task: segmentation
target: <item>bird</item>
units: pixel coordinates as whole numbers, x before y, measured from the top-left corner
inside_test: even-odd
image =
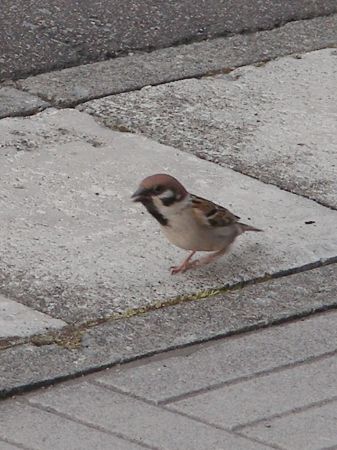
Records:
[[[239,222],[240,218],[225,208],[211,201],[190,193],[185,188],[176,178],[167,174],[154,174],[143,179],[131,197],[132,201],[141,203],[147,210],[159,223],[162,231],[168,240],[174,245],[191,252],[179,265],[170,267],[172,275],[185,272],[188,270],[203,266],[215,261],[225,254],[238,236],[247,231],[262,232],[259,228]],[[212,253],[199,259],[192,260],[193,256],[199,251]]]

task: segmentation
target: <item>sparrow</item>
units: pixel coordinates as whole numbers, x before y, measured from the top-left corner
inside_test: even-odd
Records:
[[[144,179],[130,198],[135,202],[139,202],[144,205],[147,210],[159,223],[164,234],[171,243],[190,252],[186,259],[179,265],[171,267],[171,274],[183,273],[187,270],[205,265],[216,260],[227,252],[234,241],[238,236],[247,231],[261,232],[261,230],[252,226],[239,222],[240,218],[232,213],[227,209],[201,197],[189,193],[177,179],[167,174],[155,174]],[[192,261],[192,258],[197,251],[212,252],[211,254]]]

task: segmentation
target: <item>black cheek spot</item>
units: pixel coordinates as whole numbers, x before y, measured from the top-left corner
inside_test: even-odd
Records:
[[[149,213],[163,226],[167,226],[168,225],[168,221],[158,210],[155,206],[151,199],[146,201],[142,202],[146,208]]]

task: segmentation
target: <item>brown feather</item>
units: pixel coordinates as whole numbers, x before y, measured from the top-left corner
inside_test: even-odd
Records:
[[[222,227],[230,225],[236,223],[240,218],[232,213],[227,209],[221,206],[210,201],[194,195],[191,195],[192,207],[194,212],[197,217],[205,226],[214,227]]]

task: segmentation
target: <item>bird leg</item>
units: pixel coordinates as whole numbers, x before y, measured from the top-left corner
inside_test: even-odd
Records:
[[[215,252],[209,255],[188,263],[187,266],[184,271],[188,270],[189,269],[200,267],[215,261],[222,256],[228,251],[230,246],[225,247],[225,248]]]
[[[178,266],[173,266],[169,269],[171,269],[171,275],[176,274],[181,272],[183,273],[189,268],[190,264],[189,262],[190,260],[196,252],[197,251],[192,251],[184,261]]]

